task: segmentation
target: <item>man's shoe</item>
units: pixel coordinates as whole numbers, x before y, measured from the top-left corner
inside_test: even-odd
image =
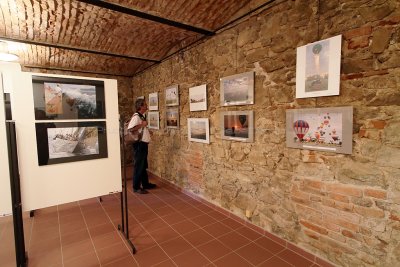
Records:
[[[142,187],[145,189],[153,189],[157,187],[156,184],[149,183],[146,185]]]
[[[134,192],[140,194],[146,194],[149,192],[147,190],[143,189],[134,189]]]

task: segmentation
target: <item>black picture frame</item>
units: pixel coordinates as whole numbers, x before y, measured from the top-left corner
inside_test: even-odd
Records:
[[[63,163],[80,161],[104,158],[108,158],[107,142],[106,125],[106,121],[79,121],[77,122],[43,122],[35,123],[37,147],[38,163],[39,166]]]
[[[79,79],[62,78],[56,77],[32,76],[35,118],[37,120],[67,120],[90,119],[105,119],[105,102],[104,81]]]

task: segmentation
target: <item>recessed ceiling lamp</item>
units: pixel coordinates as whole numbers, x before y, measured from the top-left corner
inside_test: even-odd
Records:
[[[5,61],[9,62],[12,61],[16,61],[20,58],[16,55],[11,53],[9,53],[8,44],[6,42],[2,41],[0,41],[0,61]]]

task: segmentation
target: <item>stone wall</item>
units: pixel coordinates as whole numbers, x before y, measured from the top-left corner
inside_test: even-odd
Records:
[[[285,1],[272,8],[258,13],[196,46],[150,69],[133,79],[134,96],[158,92],[161,128],[155,131],[150,148],[150,170],[157,175],[170,181],[303,248],[342,266],[396,266],[400,264],[400,135],[398,131],[400,127],[400,2],[396,0],[303,1]],[[354,106],[353,135],[353,153],[348,155],[287,148],[285,144],[285,110],[295,108],[336,107],[339,106]],[[295,99],[296,59],[296,48],[305,44],[343,34],[340,96],[299,99]],[[255,105],[220,107],[219,102],[219,78],[248,71],[255,71]],[[245,143],[222,140],[219,117],[220,111],[255,110],[255,143]],[[180,129],[165,129],[165,87],[179,84],[180,104]],[[210,118],[210,145],[188,142],[187,122],[188,118]],[[208,111],[189,112],[188,88],[205,83],[208,91]]]

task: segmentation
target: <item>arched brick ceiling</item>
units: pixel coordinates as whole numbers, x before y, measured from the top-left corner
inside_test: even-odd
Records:
[[[128,0],[87,1],[71,0],[0,0],[0,39],[19,41],[18,45],[10,46],[10,50],[20,56],[20,63],[24,66],[30,66],[70,70],[80,70],[88,72],[115,74],[130,76],[163,59],[172,53],[202,38],[204,34],[169,24],[165,24],[137,16],[112,8],[106,8],[96,5],[100,2],[129,10],[137,11],[155,17],[205,30],[212,33],[235,18],[249,11],[256,6],[271,1],[247,0],[222,0],[216,1],[206,0]]]

